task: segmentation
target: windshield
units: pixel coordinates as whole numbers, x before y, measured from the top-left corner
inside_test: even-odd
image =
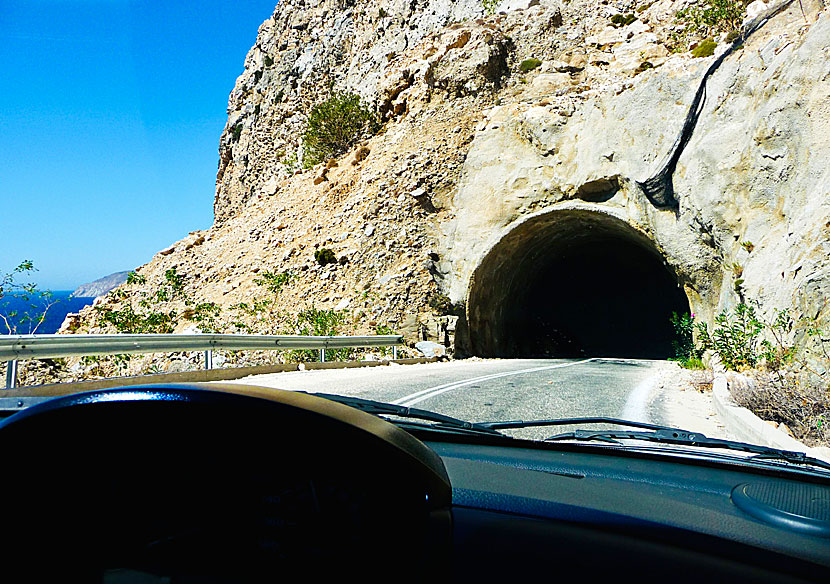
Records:
[[[122,377],[145,382],[216,380],[357,398],[428,411],[476,424],[514,437],[712,454],[701,441],[659,441],[652,432],[672,429],[830,460],[830,208],[827,203],[830,118],[822,78],[830,16],[816,9],[799,20],[778,17],[790,2],[763,9],[728,0],[716,15],[708,2],[647,2],[622,10],[588,0],[558,3],[423,0],[386,6],[370,0],[250,0],[200,3],[94,1],[0,4],[0,52],[6,65],[0,114],[4,131],[0,271],[0,356],[8,398],[23,396],[21,388]],[[567,425],[524,423],[579,418]],[[123,340],[89,339],[88,335],[121,335]]]

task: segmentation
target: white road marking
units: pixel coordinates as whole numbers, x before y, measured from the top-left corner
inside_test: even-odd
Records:
[[[589,362],[595,360],[592,358],[580,361],[547,366],[538,367],[515,371],[492,374],[444,384],[419,391],[396,400],[391,403],[408,407],[416,404],[433,397],[456,389],[483,381],[505,377],[540,371],[573,366]]]
[[[621,415],[622,419],[647,423],[650,421],[647,411],[647,405],[656,386],[659,376],[657,375],[652,375],[636,386],[629,395]]]

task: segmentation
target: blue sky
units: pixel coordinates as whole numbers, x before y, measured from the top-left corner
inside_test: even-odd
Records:
[[[0,274],[8,271],[24,259],[34,260],[40,287],[56,290],[68,289],[113,272],[133,268],[149,261],[153,254],[189,232],[211,226],[219,138],[226,119],[227,99],[262,22],[271,15],[277,0],[128,1],[124,0],[0,0]]]

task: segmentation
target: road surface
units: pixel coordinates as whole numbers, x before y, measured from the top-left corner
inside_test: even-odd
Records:
[[[661,401],[655,392],[661,374],[665,374],[665,362],[659,361],[624,359],[512,359],[508,360],[464,360],[440,363],[348,369],[302,371],[252,376],[235,382],[316,393],[335,393],[426,409],[471,421],[481,421],[552,418],[583,416],[603,416],[668,424]],[[544,438],[556,432],[549,429],[522,429],[522,437]]]

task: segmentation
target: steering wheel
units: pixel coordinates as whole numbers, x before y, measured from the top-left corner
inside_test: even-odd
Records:
[[[260,581],[269,574],[338,575],[366,570],[367,555],[374,569],[398,569],[401,551],[411,561],[425,562],[426,567],[445,560],[449,538],[451,487],[441,459],[420,441],[385,420],[313,395],[232,384],[191,384],[129,387],[64,396],[28,408],[0,422],[0,443],[6,453],[4,499],[11,508],[4,518],[0,547],[24,572],[25,580],[40,580],[53,574],[103,582],[119,581],[119,573],[139,582],[136,575],[186,581]]]

